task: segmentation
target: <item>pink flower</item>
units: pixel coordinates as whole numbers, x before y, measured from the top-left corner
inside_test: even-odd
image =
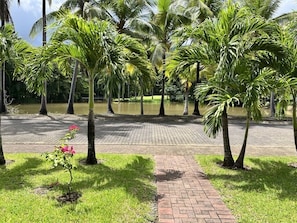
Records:
[[[69,149],[69,146],[67,145],[65,146],[60,148],[63,153],[67,153],[72,154],[72,155],[76,153],[72,145]]]
[[[75,154],[76,153],[73,147],[74,146],[71,146],[69,151],[67,151],[71,154]]]
[[[71,125],[69,128],[69,131],[78,131],[79,129],[79,127],[75,125]]]
[[[68,146],[63,146],[65,147],[61,147],[61,151],[64,153],[68,152],[69,150]]]

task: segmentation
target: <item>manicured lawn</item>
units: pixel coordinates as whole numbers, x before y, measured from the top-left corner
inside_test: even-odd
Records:
[[[266,223],[280,223],[278,222],[290,223],[297,222],[297,169],[288,166],[288,163],[296,162],[297,159],[292,157],[272,157],[250,158],[246,159],[246,164],[252,170],[233,170],[220,168],[216,163],[221,161],[222,157],[218,156],[199,156],[195,158],[201,166],[216,189],[218,189],[223,199],[227,205],[240,222],[248,222],[253,223],[257,222]]]
[[[83,194],[76,203],[68,204],[60,204],[56,199],[58,196],[63,194],[67,189],[66,185],[69,179],[68,173],[60,169],[51,169],[51,164],[38,154],[6,154],[6,160],[14,160],[16,161],[0,169],[0,211],[1,213],[0,222],[20,222],[24,223],[41,222],[49,223],[88,222],[120,223],[145,222],[153,222],[156,216],[154,204],[154,196],[156,192],[153,175],[154,164],[150,156],[123,155],[97,155],[98,159],[102,160],[101,164],[93,166],[87,166],[79,164],[79,160],[85,158],[85,155],[75,154],[75,160],[78,168],[73,171],[73,190],[78,191]],[[45,190],[49,185],[53,185],[49,191]]]

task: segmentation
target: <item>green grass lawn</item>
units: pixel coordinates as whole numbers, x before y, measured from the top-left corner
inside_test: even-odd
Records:
[[[6,154],[6,160],[13,160],[16,161],[0,169],[0,211],[1,213],[0,222],[20,222],[24,223],[31,222],[57,223],[80,222],[128,223],[139,222],[153,222],[156,216],[154,205],[154,196],[156,192],[153,175],[154,163],[150,156],[123,155],[97,155],[98,159],[102,160],[101,164],[93,166],[88,166],[79,164],[79,160],[85,158],[85,155],[76,154],[75,159],[77,167],[73,172],[73,190],[82,193],[82,197],[76,203],[68,204],[61,204],[55,199],[67,190],[67,183],[69,179],[68,173],[60,169],[51,169],[51,163],[46,161],[45,158],[37,154]],[[52,189],[43,194],[35,188],[47,188],[50,184],[54,185]]]
[[[245,164],[251,168],[251,170],[233,170],[221,168],[216,163],[222,160],[222,157],[216,156],[202,156],[198,155],[196,159],[203,169],[214,186],[220,193],[224,201],[239,221],[244,223],[248,222],[253,223],[257,222],[266,223],[280,223],[278,222],[290,223],[297,222],[297,169],[288,166],[288,163],[297,162],[297,159],[292,157],[275,157],[247,158]]]

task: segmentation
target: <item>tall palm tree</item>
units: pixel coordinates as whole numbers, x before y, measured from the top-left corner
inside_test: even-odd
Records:
[[[46,0],[42,0],[42,46],[45,46],[47,41],[47,31],[46,12]],[[41,96],[41,105],[40,109],[39,114],[43,115],[47,115],[47,81],[45,81],[44,84],[44,92]],[[47,0],[48,4],[51,5],[52,0]]]
[[[0,77],[0,112],[2,113],[6,113],[7,111],[7,110],[5,102],[6,95],[5,92],[5,63],[3,63],[1,68]],[[9,9],[10,1],[11,0],[3,0],[1,1],[0,2],[0,12],[1,26],[2,30],[4,26],[5,26],[6,22],[12,22],[12,20]],[[18,4],[20,4],[20,0],[17,0]]]
[[[135,57],[144,58],[145,54],[143,47],[139,42],[132,38],[122,34],[118,34],[115,27],[110,22],[95,19],[88,21],[74,15],[69,15],[60,21],[61,25],[58,26],[52,37],[51,42],[47,52],[50,57],[54,58],[60,62],[59,64],[68,63],[70,57],[71,58],[77,60],[86,71],[89,82],[89,97],[88,102],[89,106],[88,121],[88,153],[86,163],[89,164],[96,164],[97,162],[95,151],[95,133],[94,110],[94,81],[97,76],[102,76],[102,73],[107,70],[114,75],[117,75],[122,69],[124,64],[131,51]]]
[[[1,66],[9,59],[13,57],[13,55],[12,55],[14,51],[13,47],[15,42],[17,38],[12,25],[8,24],[0,28],[0,66]],[[2,143],[1,124],[1,113],[0,115],[0,165],[4,165],[6,163],[4,155]]]
[[[143,32],[139,32],[140,27],[145,26],[148,21],[148,16],[152,11],[154,6],[154,1],[150,0],[141,0],[121,1],[114,0],[110,1],[104,2],[100,2],[96,5],[100,10],[100,18],[109,21],[117,27],[118,33],[124,33],[130,36],[136,38],[141,39],[148,38],[141,33]],[[119,89],[118,87],[120,83],[119,82],[125,80],[120,77],[124,77],[124,75],[119,76],[116,78],[108,74],[107,74],[105,78],[111,78],[108,82],[110,85],[106,86],[107,100],[107,112],[113,114],[112,103],[112,93]]]
[[[154,66],[157,73],[161,75],[162,79],[161,90],[161,101],[159,113],[160,117],[165,115],[164,102],[165,89],[166,75],[166,63],[168,54],[172,49],[172,40],[173,34],[177,29],[183,25],[191,23],[192,19],[191,14],[188,12],[186,7],[177,0],[157,0],[157,12],[153,16],[151,20],[151,24],[152,45],[153,43],[151,60]]]

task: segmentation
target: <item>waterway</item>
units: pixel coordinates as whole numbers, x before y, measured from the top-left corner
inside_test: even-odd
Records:
[[[140,102],[114,102],[112,105],[115,114],[119,114],[140,115]],[[13,113],[24,114],[35,114],[39,113],[40,108],[40,104],[24,104],[20,105],[12,105]],[[184,103],[165,103],[165,115],[182,115],[184,110]],[[54,113],[65,114],[67,109],[67,103],[47,103],[47,109],[49,113]],[[144,115],[159,115],[160,103],[144,103]],[[88,114],[88,103],[74,103],[74,110],[75,114],[80,115],[84,115]],[[101,114],[103,115],[107,113],[107,104],[104,102],[96,102],[94,108],[95,114]],[[245,110],[238,107],[229,109],[228,115],[241,116],[245,116]],[[189,114],[193,114],[192,113],[194,109],[194,104],[190,103],[189,106]],[[263,116],[269,116],[269,109],[262,109]],[[200,105],[199,110],[201,114],[204,114],[206,110],[206,107],[201,107]]]

